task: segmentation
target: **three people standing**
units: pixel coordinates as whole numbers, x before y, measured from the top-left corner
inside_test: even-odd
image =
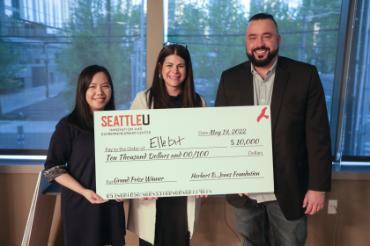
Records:
[[[267,194],[250,194],[228,195],[227,199],[235,208],[236,226],[246,245],[268,245],[273,241],[275,245],[304,245],[307,234],[307,215],[312,215],[324,208],[325,192],[330,190],[331,176],[331,158],[329,126],[324,94],[320,79],[315,66],[278,55],[281,39],[276,21],[270,14],[260,13],[250,18],[246,31],[246,49],[249,60],[222,73],[216,99],[216,106],[271,105],[274,178],[275,192]],[[45,173],[48,178],[65,186],[62,192],[62,213],[67,245],[83,245],[89,234],[88,245],[101,245],[106,244],[123,245],[124,219],[122,203],[114,201],[106,202],[95,193],[92,111],[114,109],[113,96],[113,87],[109,74],[103,67],[91,66],[82,71],[78,83],[75,109],[72,113],[58,123],[50,144],[48,156],[45,165]],[[198,208],[195,197],[174,197],[172,198],[150,198],[131,200],[128,227],[140,237],[140,245],[185,246],[189,245]],[[130,109],[149,109],[195,107],[205,106],[204,100],[195,92],[192,66],[189,52],[185,46],[177,44],[168,44],[163,47],[159,54],[151,87],[137,94]],[[81,227],[85,233],[81,233]]]

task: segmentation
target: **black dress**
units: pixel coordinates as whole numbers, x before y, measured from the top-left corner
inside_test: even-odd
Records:
[[[79,194],[72,191],[62,186],[61,197],[61,204],[64,240],[64,245],[69,246],[79,246],[83,245],[96,246],[110,245],[119,246],[124,245],[125,226],[123,202],[109,201],[102,204],[92,204]],[[82,129],[69,122],[68,118],[64,118],[57,124],[56,129],[51,139],[46,162],[45,163],[45,171],[60,172],[66,171],[77,180],[85,187],[95,191],[96,186],[95,181],[95,166],[94,143],[94,137],[93,133]]]
[[[156,213],[155,236],[155,246],[188,246],[190,242],[190,234],[188,230],[187,213],[187,197],[161,197],[156,200]],[[181,108],[182,103],[182,99],[181,95],[176,97],[170,96],[169,108]],[[151,244],[141,239],[140,240],[140,246],[150,246]]]

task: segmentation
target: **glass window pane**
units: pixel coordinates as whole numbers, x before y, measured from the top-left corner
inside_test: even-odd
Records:
[[[223,1],[201,0],[172,0],[165,2],[167,13],[165,36],[166,41],[183,43],[187,44],[191,53],[195,74],[195,81],[198,92],[204,96],[210,105],[214,104],[215,95],[221,72],[246,60],[245,49],[245,27],[250,16],[259,12],[267,12],[273,14],[277,21],[282,39],[280,50],[281,55],[317,65],[323,84],[330,116],[331,97],[333,85],[339,23],[341,0],[301,0],[297,1],[279,0],[272,1],[254,0],[247,1],[237,0]]]
[[[353,44],[351,53],[349,77],[347,83],[347,90],[344,120],[343,153],[344,156],[357,157],[363,157],[367,156],[369,161],[370,153],[370,73],[369,69],[370,65],[370,5],[369,1],[361,0],[357,4]]]
[[[24,0],[20,1],[0,1],[0,132],[1,136],[0,147],[3,154],[13,150],[46,150],[55,125],[60,118],[69,113],[74,104],[75,88],[78,75],[82,68],[88,65],[97,64],[107,67],[111,74],[115,85],[115,96],[117,108],[124,109],[128,107],[136,92],[145,88],[146,46],[145,34],[146,28],[146,19],[145,0],[56,0],[52,1],[38,0]]]

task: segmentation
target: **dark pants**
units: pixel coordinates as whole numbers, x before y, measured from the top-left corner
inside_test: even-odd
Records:
[[[236,226],[238,231],[243,238],[243,246],[263,246],[270,245],[273,241],[275,246],[304,246],[307,235],[307,220],[306,216],[299,219],[291,221],[286,219],[279,206],[277,201],[257,203],[256,201],[252,200],[247,203],[245,207],[241,208],[235,208]]]

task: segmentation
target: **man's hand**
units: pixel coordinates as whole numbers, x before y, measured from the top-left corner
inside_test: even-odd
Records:
[[[305,195],[302,208],[306,208],[305,213],[307,215],[312,215],[323,209],[325,200],[325,192],[322,192],[318,191],[308,190],[306,194]]]
[[[249,193],[239,193],[237,194],[241,197],[244,196],[248,197],[249,195]]]

